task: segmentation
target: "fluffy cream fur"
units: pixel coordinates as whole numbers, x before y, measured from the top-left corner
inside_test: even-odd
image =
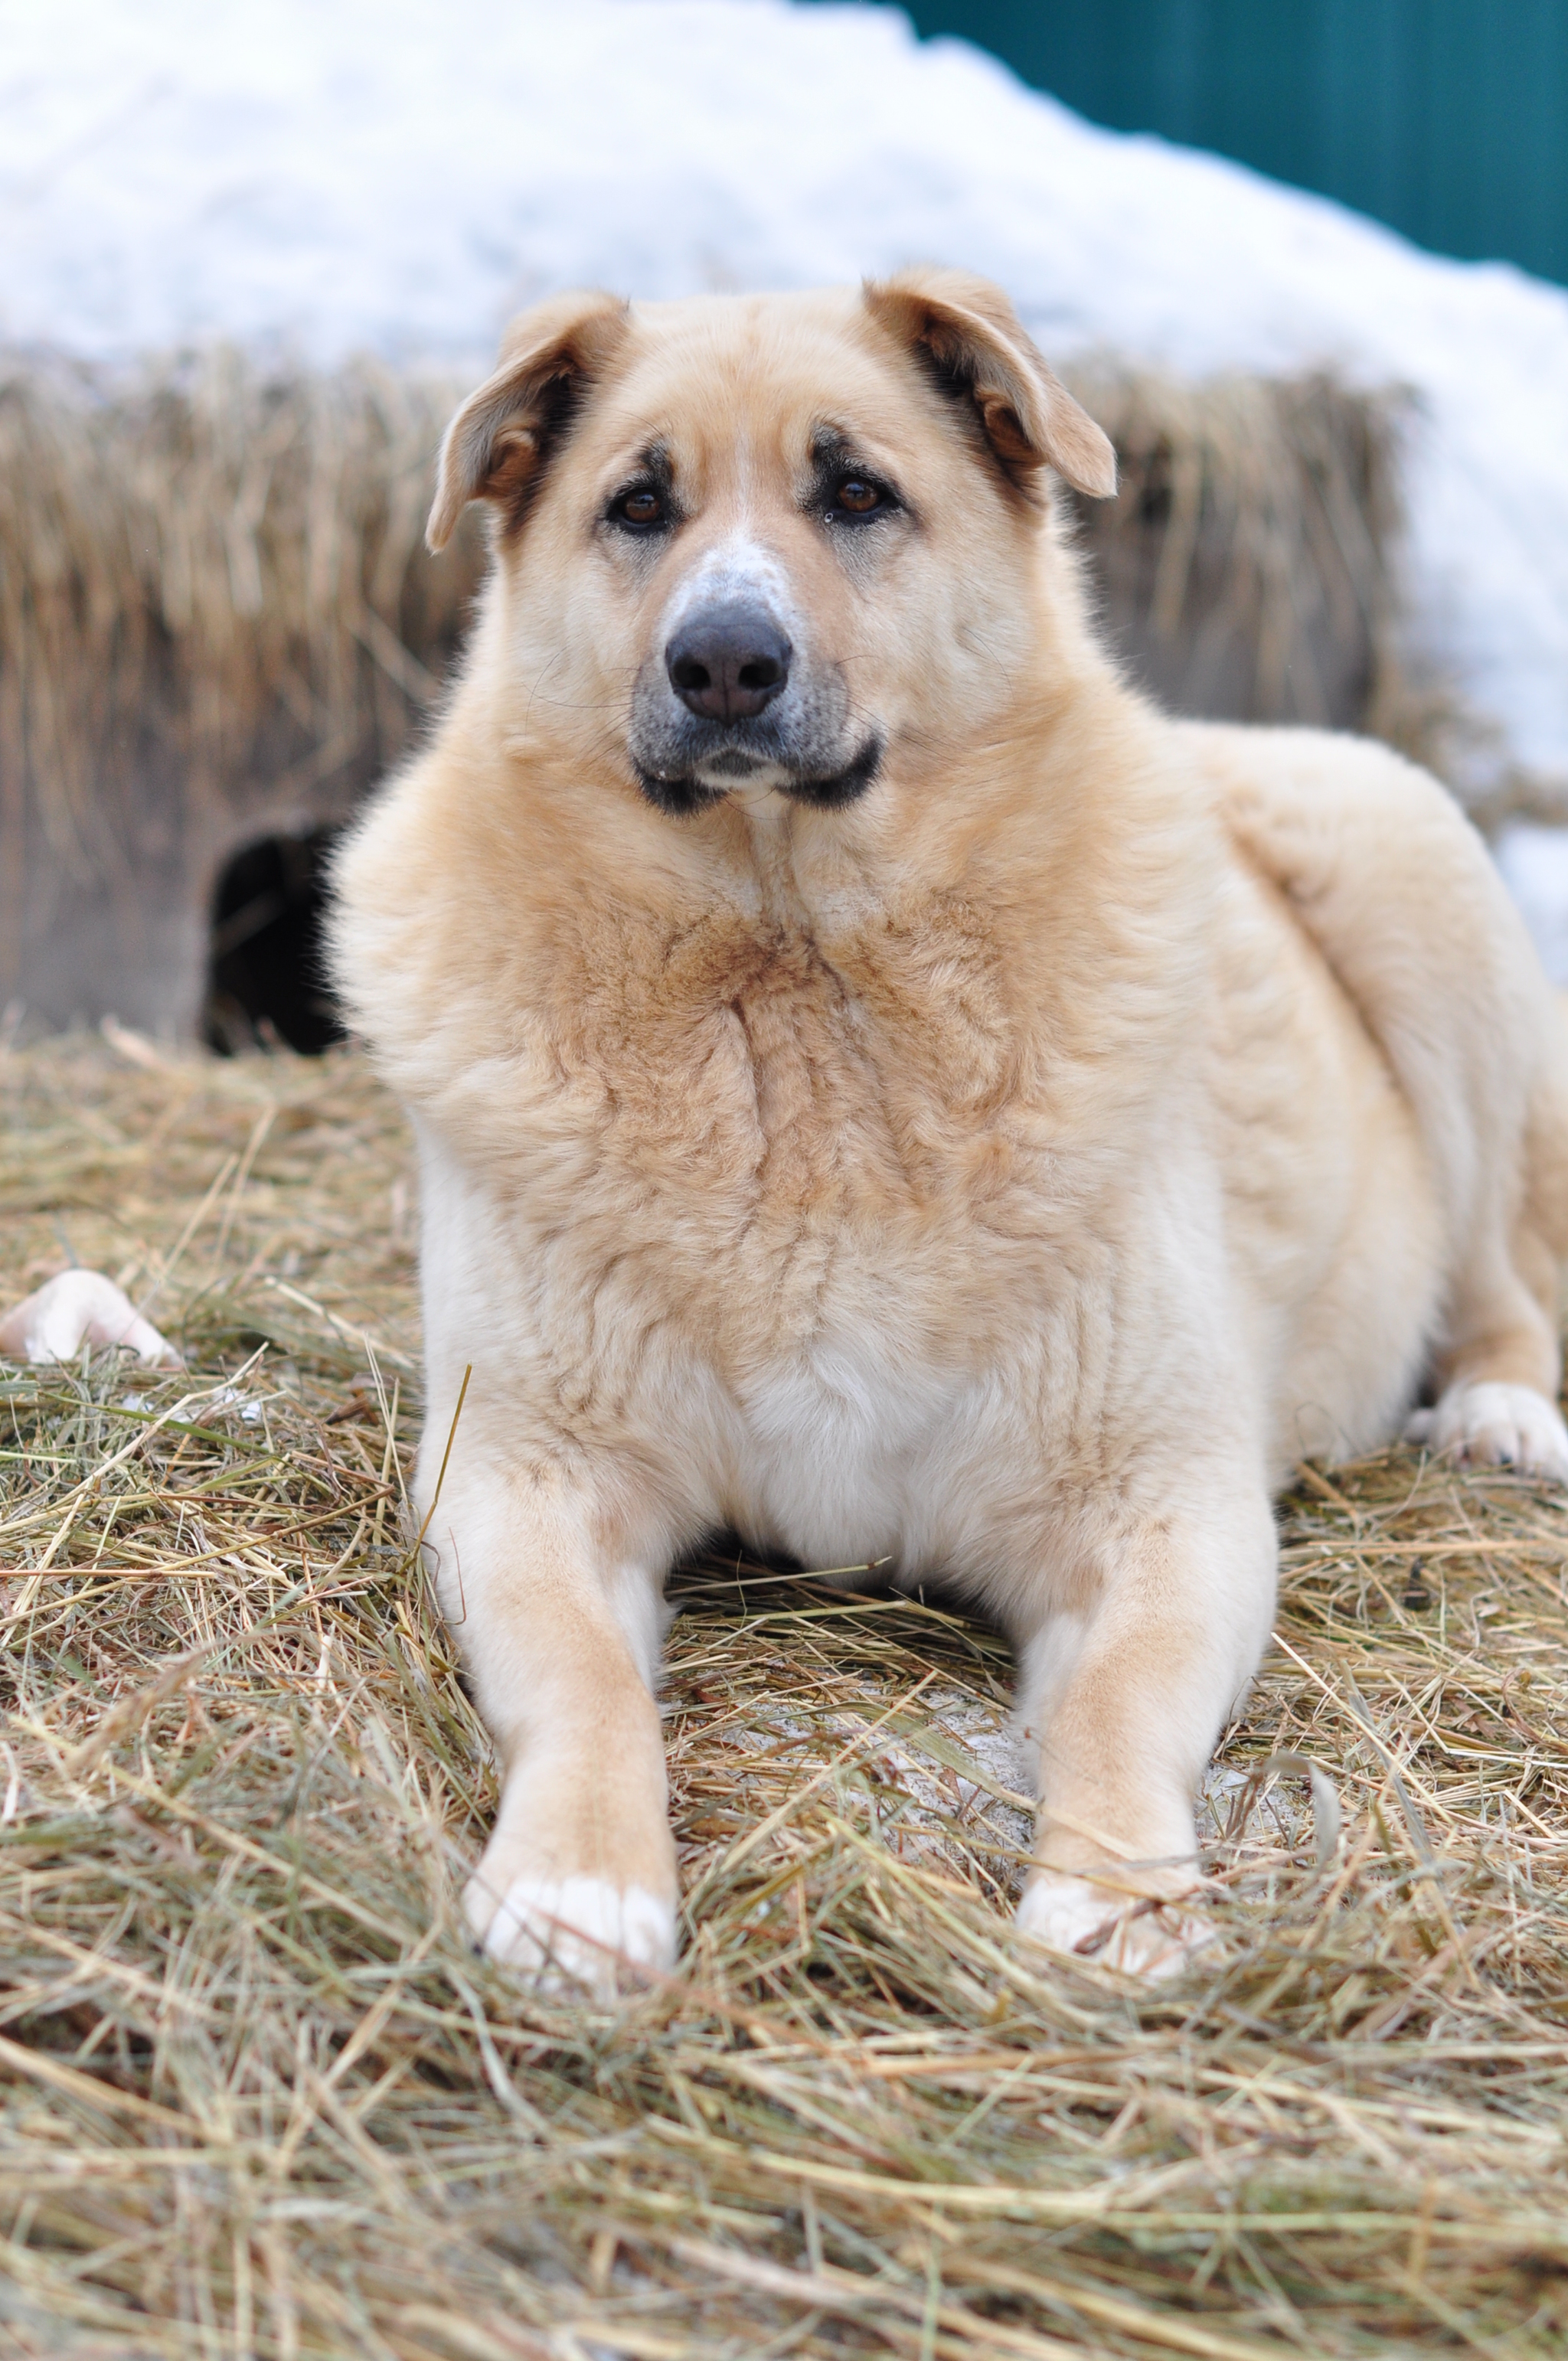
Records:
[[[0,1355],[38,1364],[73,1360],[84,1344],[133,1349],[144,1364],[177,1367],[183,1365],[172,1345],[138,1312],[118,1287],[103,1273],[75,1268],[58,1275],[16,1305],[0,1321]]]
[[[671,1958],[677,1888],[655,1702],[663,1578],[674,1553],[721,1526],[806,1562],[889,1561],[898,1581],[945,1580],[1000,1619],[1018,1642],[1021,1719],[1038,1740],[1041,1817],[1023,1921],[1043,1939],[1158,1970],[1202,1934],[1165,1903],[1194,1883],[1193,1787],[1266,1642],[1275,1587],[1270,1493],[1301,1453],[1354,1453],[1397,1433],[1428,1386],[1432,1441],[1568,1477],[1554,1316],[1557,1259],[1568,1249],[1568,1062],[1555,1005],[1478,840],[1435,783],[1375,745],[1310,734],[1175,724],[1130,690],[1096,641],[1049,489],[1052,470],[1106,491],[1110,450],[983,282],[917,273],[860,291],[628,308],[601,297],[565,298],[526,317],[447,439],[433,536],[475,496],[496,505],[496,566],[463,677],[429,750],[373,804],[340,861],[334,958],[352,1017],[413,1115],[422,1155],[429,1423],[417,1490],[428,1509],[466,1365],[474,1372],[429,1535],[441,1594],[506,1769],[499,1815],[467,1906],[492,1949],[607,1983],[617,1950],[652,1966]],[[686,817],[661,808],[665,651],[676,621],[718,594],[761,599],[789,632],[795,722],[819,768],[880,745],[872,784],[834,809],[803,801],[786,758],[732,780],[710,764]],[[868,527],[845,518],[823,470],[873,477],[888,495]],[[641,539],[621,522],[622,487],[657,479],[666,521]]]

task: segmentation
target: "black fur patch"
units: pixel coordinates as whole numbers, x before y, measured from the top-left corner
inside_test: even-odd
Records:
[[[567,439],[583,406],[588,386],[581,373],[574,369],[550,379],[540,388],[529,424],[533,437],[533,463],[521,481],[512,485],[504,500],[501,524],[503,537],[510,542],[519,534],[534,503],[550,466]]]
[[[663,777],[637,764],[636,776],[642,793],[654,807],[672,818],[688,818],[723,799],[725,790],[711,788],[701,784],[694,777]]]
[[[988,432],[979,406],[975,368],[972,361],[937,352],[924,340],[911,347],[911,357],[924,377],[943,400],[955,424],[978,459],[1000,479],[1010,492],[1027,501],[1030,496],[1018,473]]]

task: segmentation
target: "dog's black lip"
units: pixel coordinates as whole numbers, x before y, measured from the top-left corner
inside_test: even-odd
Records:
[[[778,793],[818,809],[841,809],[857,800],[869,788],[880,769],[884,750],[881,735],[873,731],[848,765],[834,774],[787,776],[779,783]],[[633,766],[641,790],[656,807],[672,817],[688,818],[727,798],[727,788],[708,786],[693,775],[663,775],[635,763]]]
[[[817,808],[841,808],[857,800],[869,788],[880,769],[884,747],[880,735],[873,731],[849,764],[839,772],[826,775],[785,779],[779,792]]]

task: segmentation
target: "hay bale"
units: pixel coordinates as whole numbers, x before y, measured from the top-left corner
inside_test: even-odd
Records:
[[[113,1013],[156,1034],[191,1038],[201,1027],[219,865],[247,841],[331,825],[413,740],[452,659],[483,564],[483,532],[471,513],[455,547],[433,561],[422,544],[434,450],[457,388],[365,362],[327,376],[273,368],[222,348],[127,384],[41,360],[13,358],[0,373],[0,995],[49,1026]],[[1394,518],[1391,408],[1317,379],[1282,384],[1233,379],[1196,387],[1105,367],[1078,373],[1078,389],[1116,440],[1124,478],[1117,502],[1078,505],[1107,625],[1135,675],[1179,711],[1393,729],[1387,551]]]
[[[418,1345],[409,1142],[396,1110],[354,1058],[165,1061],[122,1034],[123,1058],[75,1042],[0,1060],[0,1295],[72,1253],[113,1270],[186,1349],[188,1371],[157,1378],[101,1356],[67,1369],[0,1371],[0,1556],[6,1715],[0,1752],[0,2353],[280,2360],[575,2361],[585,2353],[719,2361],[771,2351],[953,2361],[1163,2355],[1552,2354],[1568,2334],[1563,2130],[1568,2093],[1568,1514],[1559,1495],[1389,1453],[1344,1470],[1307,1467],[1285,1504],[1279,1638],[1208,1783],[1209,1862],[1220,1943],[1179,1985],[1143,1993],[1088,1963],[1048,1962],[1009,1933],[1024,1828],[1000,1732],[1010,1664],[996,1635],[939,1602],[861,1597],[727,1556],[685,1570],[663,1695],[689,1937],[678,1972],[616,2015],[541,2001],[467,1949],[455,1897],[496,1799],[493,1772],[401,1517]],[[1302,1761],[1337,1790],[1341,1829],[1310,1806]]]
[[[1391,634],[1390,545],[1398,522],[1395,472],[1399,405],[1394,398],[1351,393],[1322,375],[1279,380],[1232,375],[1197,383],[1103,363],[1069,372],[1072,389],[1113,440],[1121,476],[1117,500],[1102,503],[1072,496],[1110,633],[1138,679],[1173,710],[1212,718],[1396,733],[1408,728]]]
[[[271,369],[223,348],[128,384],[54,364],[12,360],[0,380],[0,1002],[16,996],[51,1023],[113,1011],[156,1032],[192,1035],[199,1017],[212,888],[220,862],[241,842],[341,818],[380,770],[404,752],[454,651],[483,555],[470,530],[453,558],[433,563],[422,546],[431,462],[454,393],[450,385],[361,362],[331,376]]]

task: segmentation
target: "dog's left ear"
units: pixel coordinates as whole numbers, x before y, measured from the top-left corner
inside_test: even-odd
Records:
[[[927,366],[945,391],[971,401],[996,459],[1021,490],[1038,498],[1040,472],[1048,465],[1081,493],[1107,499],[1116,492],[1116,457],[1109,439],[1060,384],[1022,326],[1005,295],[991,282],[958,270],[924,269],[903,271],[887,280],[864,282],[863,300],[872,316]]]
[[[629,331],[629,305],[606,292],[576,292],[553,298],[517,318],[507,332],[498,369],[460,406],[443,442],[436,491],[426,531],[427,545],[435,553],[445,547],[467,502],[483,498],[520,514],[584,387],[606,367]]]

